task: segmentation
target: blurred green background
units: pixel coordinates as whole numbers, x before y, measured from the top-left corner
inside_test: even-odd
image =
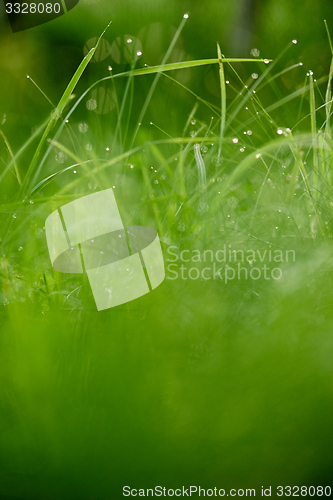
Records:
[[[296,249],[297,263],[286,270],[284,282],[235,282],[226,286],[218,282],[167,280],[151,294],[113,309],[97,313],[85,277],[61,275],[51,269],[43,227],[47,215],[65,202],[89,192],[90,186],[73,186],[64,198],[60,191],[72,181],[72,171],[60,176],[37,196],[33,203],[18,201],[18,184],[12,171],[0,183],[1,204],[0,411],[0,499],[121,499],[123,486],[143,488],[159,485],[174,488],[193,484],[208,488],[257,488],[281,485],[332,485],[333,343],[331,228],[323,238],[310,238],[306,231],[291,240],[278,239],[279,246]],[[25,75],[29,75],[56,104],[89,46],[112,19],[97,57],[88,67],[74,92],[79,97],[94,81],[109,75],[108,65],[116,73],[129,69],[131,61],[118,54],[113,41],[130,37],[142,53],[137,66],[160,64],[186,11],[190,15],[169,60],[176,61],[216,57],[216,41],[226,57],[249,57],[255,47],[263,58],[276,59],[294,38],[299,42],[284,53],[274,69],[276,73],[302,61],[303,65],[281,76],[273,90],[266,88],[260,94],[265,107],[303,87],[307,71],[312,70],[317,81],[329,74],[331,54],[323,19],[333,32],[332,1],[245,0],[241,1],[82,0],[69,14],[44,25],[13,34],[0,4],[0,123],[13,151],[17,152],[52,111],[52,106]],[[159,210],[165,228],[164,251],[168,242],[187,248],[214,248],[225,243],[252,249],[253,239],[245,230],[240,234],[220,233],[221,219],[230,213],[241,219],[255,197],[258,170],[248,172],[232,192],[243,204],[239,211],[217,207],[199,217],[184,233],[170,222],[170,205],[181,200],[176,177],[173,188],[174,197]],[[136,144],[181,135],[197,99],[181,87],[161,78],[145,116]],[[113,94],[95,114],[83,100],[70,120],[87,156],[94,159],[114,156],[129,148],[129,139],[123,143],[114,135],[118,122]],[[119,205],[126,208],[126,223],[156,226],[156,214],[149,204],[149,190],[140,169],[158,163],[152,152],[135,159],[134,175],[121,185],[122,166],[115,166],[99,179],[101,189],[120,183]],[[217,66],[173,71],[172,76],[215,106],[221,106]],[[268,218],[256,222],[254,233],[264,247],[272,235],[267,219],[276,225],[276,198],[268,193],[263,210]],[[293,101],[273,112],[276,123],[309,133],[308,123],[295,124],[300,105]],[[137,77],[128,135],[130,136],[154,77]],[[51,151],[38,180],[70,164]],[[225,76],[231,80],[226,103],[231,103],[241,88],[235,74],[227,67]],[[24,176],[37,145],[36,141],[27,147],[17,163]],[[235,64],[239,76],[246,82],[259,63]],[[11,158],[3,141],[0,145],[0,173]],[[210,121],[211,111],[199,106],[196,126]],[[122,98],[127,80],[118,79],[112,91]],[[285,236],[296,236],[291,227],[282,224]],[[235,165],[239,159],[232,150],[225,153]],[[80,124],[88,124],[88,133],[80,135]],[[169,145],[162,153],[172,156],[176,151]],[[327,226],[332,225],[332,213],[326,209]],[[84,291],[64,300],[78,286]],[[262,145],[265,139],[258,137],[253,149]],[[7,221],[17,217],[18,230]],[[70,140],[63,134],[60,139],[70,148]],[[98,100],[99,93],[86,96]],[[162,130],[151,128],[150,120]]]

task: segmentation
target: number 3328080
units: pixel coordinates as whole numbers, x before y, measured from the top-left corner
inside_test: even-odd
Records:
[[[6,3],[6,14],[33,14],[37,13],[41,14],[45,13],[50,14],[54,13],[59,14],[61,10],[61,7],[59,3],[51,4],[53,3],[29,3],[31,4],[26,3],[22,3],[18,3],[11,4],[13,3]]]

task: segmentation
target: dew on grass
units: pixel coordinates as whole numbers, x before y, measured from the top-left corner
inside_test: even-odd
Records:
[[[139,58],[142,54],[142,51],[137,51],[136,54]]]
[[[191,137],[195,137],[196,136],[196,132],[195,131],[191,131],[190,134]]]
[[[6,120],[6,114],[4,114],[2,120],[1,124],[3,124],[1,125],[5,124]]]
[[[246,134],[250,136],[252,135],[252,131],[251,130],[247,130]]]
[[[238,205],[238,199],[236,197],[233,197],[229,198],[227,203],[229,207],[234,208]]]
[[[254,57],[258,57],[260,56],[260,52],[259,49],[255,48],[253,48],[252,50],[251,48],[250,54],[254,56]]]
[[[297,40],[295,39],[293,39],[292,42],[293,44],[297,44]]]
[[[240,147],[240,152],[245,152],[245,148],[243,146],[241,149]]]
[[[109,65],[108,68],[109,71],[111,72],[113,68]]]
[[[189,15],[187,13],[183,15],[184,20],[185,19],[188,19]]]
[[[279,128],[278,130],[277,128],[277,133],[278,135],[282,135],[283,134],[283,130]]]
[[[270,61],[268,59],[264,59],[263,61],[265,64],[269,64]]]
[[[108,148],[107,146],[106,151],[109,152],[110,150],[109,146]]]
[[[30,202],[30,204],[34,204],[33,200],[30,200],[29,204]]]
[[[177,227],[178,231],[184,232],[186,230],[186,226],[184,222],[179,222],[179,223]]]
[[[84,55],[86,56],[91,49],[97,46],[97,47],[93,56],[91,60],[91,62],[98,62],[102,61],[107,58],[110,54],[110,50],[111,48],[109,43],[107,40],[103,39],[99,41],[97,37],[96,37],[89,39],[86,43],[83,50]]]
[[[299,62],[299,66],[303,66],[303,62]]]
[[[89,142],[85,147],[87,151],[91,151],[93,149],[91,144]]]
[[[191,124],[194,125],[196,124],[196,120],[195,119],[191,119]]]
[[[67,158],[67,155],[61,151],[55,155],[55,158],[58,163],[62,163],[61,164],[65,162]]]
[[[153,182],[156,184],[160,183],[159,182],[157,179]]]
[[[88,127],[87,123],[83,122],[81,122],[78,127],[79,128],[79,132],[82,133],[86,133],[88,129]]]
[[[251,77],[254,79],[258,79],[258,74],[256,73],[252,73]]]
[[[16,219],[17,215],[15,214],[13,214],[13,218]]]
[[[134,41],[130,38],[129,37],[126,41],[128,44],[133,42]]]
[[[75,170],[72,172],[75,174],[78,172]]]
[[[97,101],[94,99],[90,99],[86,102],[86,106],[88,110],[95,110],[97,107]]]
[[[203,153],[207,153],[208,151],[208,147],[206,146],[202,146],[201,149],[202,154]]]
[[[226,84],[228,85],[230,83],[229,80],[226,80]]]
[[[22,251],[23,249],[23,247],[21,245],[18,249],[18,251]]]
[[[222,165],[223,161],[223,159],[218,155],[217,155],[212,158],[212,162],[216,167],[217,165],[217,167]]]
[[[235,145],[236,144],[238,143],[238,138],[233,138],[232,141]]]
[[[205,202],[201,202],[198,207],[198,211],[201,213],[204,213],[208,211],[209,209],[209,207],[207,203]]]

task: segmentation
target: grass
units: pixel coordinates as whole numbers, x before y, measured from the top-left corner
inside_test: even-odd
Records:
[[[167,62],[185,22],[184,18],[160,66],[138,67],[136,57],[130,69],[106,76],[89,85],[79,97],[71,97],[97,47],[84,59],[51,115],[15,154],[4,131],[0,132],[7,150],[0,187],[11,194],[0,208],[4,222],[1,231],[1,380],[0,459],[2,474],[0,490],[3,498],[121,498],[122,485],[147,486],[199,483],[207,487],[257,487],[282,484],[330,485],[332,460],[331,418],[332,350],[332,197],[331,63],[328,76],[317,81],[309,71],[304,83],[281,96],[281,78],[305,70],[296,62],[273,74],[274,69],[296,45],[292,41],[277,60],[225,58],[217,44],[217,58],[179,62]],[[152,293],[117,308],[97,313],[86,277],[59,273],[51,268],[46,246],[44,225],[47,215],[70,200],[113,186],[125,225],[147,225],[159,229],[167,268],[171,244],[179,255],[182,250],[217,251],[225,245],[242,250],[294,249],[297,262],[282,262],[283,279],[219,281],[168,279]],[[191,88],[198,72],[213,67],[221,99],[211,103]],[[174,134],[164,103],[166,87],[180,93],[188,108],[186,114],[179,113],[180,133]],[[97,86],[112,95],[113,113],[105,116],[81,109]],[[185,84],[177,75],[191,69],[192,80]],[[21,161],[29,155],[33,144],[35,148],[28,168]],[[146,94],[138,106],[136,94],[140,95],[140,80]],[[78,123],[76,116],[90,116]],[[241,73],[253,74],[243,81]],[[199,271],[207,264],[197,263]]]

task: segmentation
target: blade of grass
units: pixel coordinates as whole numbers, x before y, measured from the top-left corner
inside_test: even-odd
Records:
[[[46,140],[49,134],[56,124],[63,112],[68,103],[70,102],[73,91],[90,61],[94,55],[96,51],[101,39],[111,23],[110,22],[97,41],[96,45],[91,49],[81,62],[78,68],[74,74],[63,94],[57,106],[54,111],[50,120],[39,143],[28,169],[24,179],[24,187],[25,187],[30,178],[39,156]]]
[[[1,129],[0,130],[0,134],[2,137],[5,144],[12,159],[16,175],[19,185],[22,186],[22,183],[21,178],[17,164],[11,148],[6,136],[5,135]]]
[[[220,134],[220,139],[219,144],[218,155],[220,158],[221,154],[222,144],[222,139],[223,139],[226,121],[226,86],[224,68],[222,60],[223,57],[221,51],[219,43],[217,43],[217,51],[219,62],[219,79],[220,83],[221,103],[221,111]]]

